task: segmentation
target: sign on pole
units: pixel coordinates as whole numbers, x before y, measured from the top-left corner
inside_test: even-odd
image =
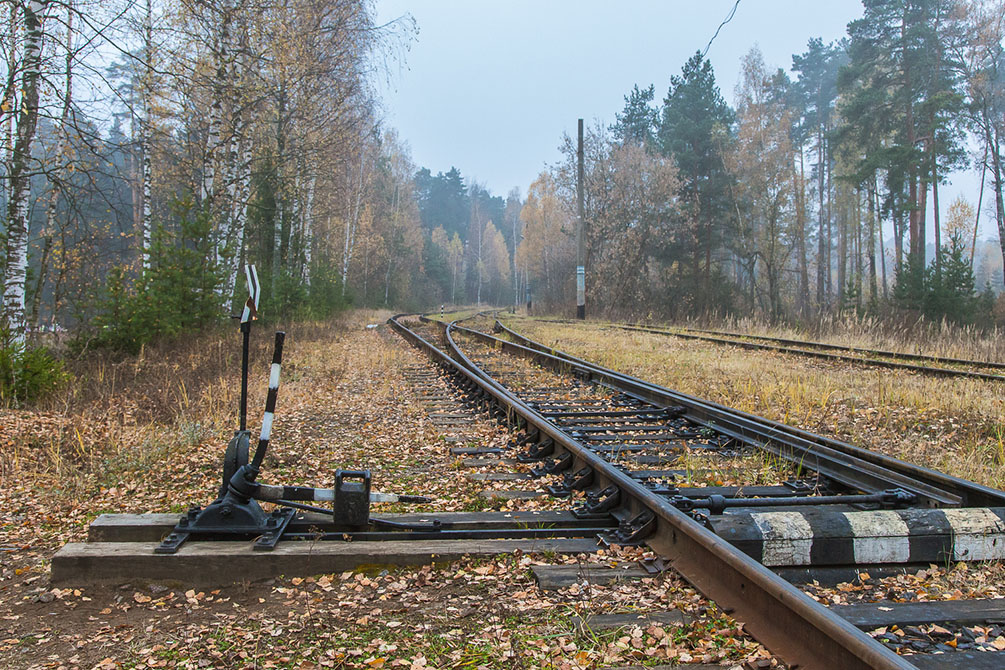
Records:
[[[256,267],[252,264],[245,264],[245,271],[249,296],[245,303],[241,318],[241,323],[248,323],[257,317],[260,293],[260,287]]]

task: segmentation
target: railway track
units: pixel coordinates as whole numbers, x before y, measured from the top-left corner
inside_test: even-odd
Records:
[[[599,534],[602,540],[613,544],[647,543],[700,591],[740,619],[755,637],[791,665],[835,668],[1000,667],[996,654],[957,652],[952,654],[900,656],[857,628],[865,621],[824,608],[778,574],[811,576],[827,569],[904,566],[934,560],[1000,558],[1005,498],[1004,493],[649,384],[532,342],[496,322],[500,337],[455,323],[441,324],[443,349],[394,318],[392,327],[456,376],[458,385],[492,404],[522,435],[520,460],[538,463],[534,473],[549,479],[548,492],[577,499],[577,515],[616,518],[619,527]],[[681,486],[701,471],[724,472],[732,461],[766,453],[779,464],[777,480],[727,485]],[[874,611],[869,626],[916,620],[900,604],[888,603]],[[968,618],[952,606],[929,606],[925,620],[963,627]]]
[[[973,360],[846,346],[817,342],[722,331],[680,328],[671,329],[614,323],[603,325],[629,331],[642,332],[739,347],[752,350],[776,351],[782,353],[831,361],[892,369],[898,369],[936,376],[969,378],[995,382],[1005,382],[1005,363]],[[567,321],[554,321],[560,323],[574,323]]]
[[[671,567],[792,668],[1000,668],[992,648],[973,625],[1005,620],[1004,600],[957,603],[886,603],[827,609],[794,584],[815,580],[850,581],[863,569],[879,576],[951,561],[1000,558],[1005,540],[1005,493],[948,476],[638,380],[548,348],[488,319],[449,324],[399,315],[389,325],[433,363],[404,371],[431,421],[443,434],[444,446],[485,488],[487,506],[506,511],[374,514],[368,527],[342,527],[318,511],[298,511],[274,551],[265,552],[212,538],[188,544],[173,556],[155,555],[152,548],[175,527],[176,514],[106,515],[91,523],[89,542],[69,544],[52,559],[52,583],[119,582],[124,579],[220,582],[336,572],[367,566],[415,565],[518,551],[590,556],[599,544],[649,547],[663,558],[637,565],[544,565],[533,568],[540,582],[641,578]],[[510,439],[485,445],[475,427],[491,418],[510,429]],[[937,649],[953,653],[900,656],[893,649],[936,650],[938,640],[954,642]],[[681,612],[648,612],[646,620],[682,623]],[[866,633],[878,629],[893,631],[883,643]],[[921,624],[939,624],[939,637]]]

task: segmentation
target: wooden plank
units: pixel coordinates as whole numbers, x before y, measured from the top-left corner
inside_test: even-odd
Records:
[[[597,550],[596,541],[589,539],[543,539],[539,540],[462,540],[375,542],[282,542],[272,551],[254,551],[250,542],[188,542],[175,555],[158,555],[153,552],[158,543],[146,542],[112,543],[69,543],[52,556],[51,579],[53,585],[78,585],[96,583],[119,584],[136,581],[212,585],[251,581],[282,576],[304,576],[383,567],[413,566],[458,560],[464,556],[485,557],[511,553],[519,549],[524,552],[591,553]]]
[[[694,619],[678,610],[640,613],[608,614],[591,615],[584,618],[572,617],[571,620],[577,632],[583,633],[590,632],[606,632],[634,626],[640,626],[644,628],[654,624],[659,625],[689,625]]]
[[[545,492],[541,491],[515,490],[484,490],[479,493],[479,496],[486,499],[505,500],[527,500],[549,495]]]
[[[467,455],[465,456],[478,455],[502,454],[503,450],[499,448],[473,447],[454,447],[449,450],[452,455]],[[459,442],[466,442],[471,441],[471,438],[455,440]],[[448,442],[453,441],[448,438],[447,437]]]
[[[628,472],[633,479],[662,479],[684,477],[688,474],[686,470],[676,469],[663,469],[659,470],[639,470]]]
[[[449,525],[451,529],[546,527],[570,527],[584,524],[568,511],[543,511],[425,513],[387,514],[374,513],[375,517],[403,522],[418,523],[438,519]],[[177,514],[103,514],[93,521],[88,528],[88,542],[157,542],[173,529],[181,515]],[[290,525],[291,532],[307,531],[313,527],[323,528],[329,520],[325,516],[299,512]]]
[[[1001,670],[1005,665],[1005,652],[979,652],[967,650],[941,654],[919,654],[907,655],[903,657],[920,670]]]
[[[468,473],[465,478],[475,481],[495,482],[506,481],[516,481],[533,479],[533,475],[529,473],[511,473]]]
[[[842,583],[850,583],[856,581],[859,573],[866,572],[874,579],[883,579],[908,574],[915,574],[920,570],[929,568],[929,564],[891,564],[881,565],[875,564],[843,566],[818,566],[771,568],[774,573],[793,584],[805,584],[816,582],[825,587],[832,587]]]
[[[901,626],[915,626],[928,623],[949,623],[961,625],[979,625],[1005,622],[1005,599],[978,599],[973,600],[938,601],[924,602],[894,602],[886,601],[830,606],[831,611],[835,612],[859,628],[871,629],[894,624]]]
[[[444,435],[441,439],[445,442],[450,443],[470,443],[478,440],[478,437],[465,433],[453,433]]]
[[[613,568],[606,564],[564,565],[546,565],[532,566],[531,570],[540,588],[544,590],[557,590],[585,581],[598,585],[606,585],[620,581],[635,580],[654,576],[636,563],[626,563]]]
[[[515,459],[503,458],[476,458],[474,459],[465,459],[461,461],[461,466],[466,468],[485,467],[500,465],[505,465],[510,466],[515,465],[519,462]]]
[[[658,665],[646,666],[638,665],[610,667],[601,670],[731,670],[737,667],[736,665],[721,665],[699,664],[685,664],[681,665]]]

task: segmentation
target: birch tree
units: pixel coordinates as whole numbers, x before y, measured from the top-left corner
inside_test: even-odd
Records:
[[[14,133],[15,137],[8,170],[10,186],[7,216],[6,259],[3,300],[5,335],[8,345],[23,350],[26,334],[25,311],[25,289],[28,254],[31,183],[33,168],[32,148],[35,138],[39,114],[40,85],[44,31],[43,24],[47,7],[46,0],[29,0],[23,5],[24,27],[19,106]]]

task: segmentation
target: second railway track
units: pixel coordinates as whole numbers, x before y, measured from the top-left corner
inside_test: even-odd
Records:
[[[834,668],[1000,667],[997,653],[959,651],[949,654],[901,656],[860,629],[920,620],[960,627],[974,618],[966,612],[989,603],[960,607],[930,605],[924,614],[891,602],[874,609],[872,619],[826,609],[780,575],[806,579],[823,571],[918,567],[937,561],[998,559],[1005,555],[1005,493],[665,389],[544,347],[496,324],[503,337],[453,323],[433,325],[442,331],[438,347],[426,326],[424,337],[395,317],[390,325],[455,377],[456,384],[493,406],[519,432],[520,460],[535,463],[534,474],[547,479],[550,494],[575,499],[577,517],[614,519],[618,526],[599,535],[612,544],[646,543],[709,598],[744,622],[746,630],[792,666]],[[728,472],[731,463],[761,454],[778,464],[776,477],[758,481],[689,481],[700,471]]]
[[[902,370],[941,377],[959,377],[994,382],[1005,382],[1005,363],[965,359],[832,344],[828,343],[723,331],[682,328],[657,327],[620,323],[604,324],[604,326],[626,330],[707,342],[753,350],[770,351],[842,363]],[[555,323],[573,323],[555,319]]]

